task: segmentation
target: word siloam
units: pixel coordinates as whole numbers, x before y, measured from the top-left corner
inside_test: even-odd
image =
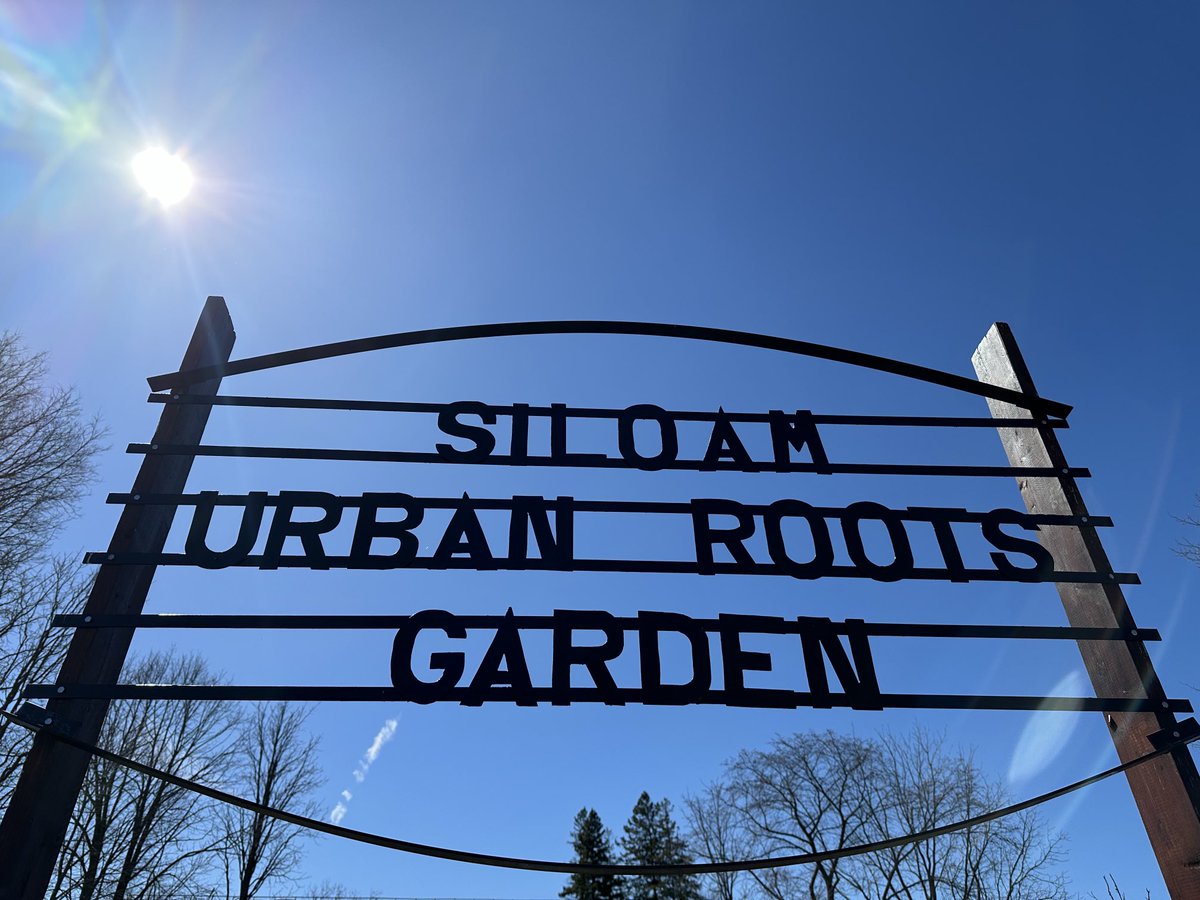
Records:
[[[811,412],[803,409],[789,414],[777,409],[764,414],[680,413],[650,404],[637,404],[621,410],[580,410],[554,403],[545,411],[522,404],[496,408],[473,400],[448,403],[438,414],[438,429],[446,436],[459,440],[461,444],[437,443],[435,449],[442,462],[476,464],[533,465],[634,468],[649,471],[669,469],[795,472],[802,471],[829,472],[829,461]],[[614,421],[617,456],[569,449],[568,442],[572,420]],[[771,459],[755,460],[735,426],[735,420],[768,425]],[[682,457],[678,421],[697,420],[708,427],[702,453]],[[531,420],[546,418],[549,428],[548,445],[539,452],[531,443]],[[498,421],[498,412],[511,419],[507,452],[500,449],[498,435],[491,429]],[[808,450],[809,461],[796,462],[792,455]]]

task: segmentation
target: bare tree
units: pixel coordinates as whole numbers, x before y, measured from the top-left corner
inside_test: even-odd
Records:
[[[100,447],[103,432],[96,421],[82,418],[74,391],[46,384],[46,357],[27,351],[14,334],[0,334],[0,704],[10,713],[19,705],[22,688],[30,682],[48,680],[60,664],[70,633],[48,627],[51,615],[79,607],[91,579],[78,563],[50,555],[49,546],[59,528],[74,512],[76,502],[92,474],[92,459]],[[0,809],[6,804],[28,746],[27,732],[0,719]]]
[[[727,764],[724,779],[687,803],[694,851],[700,859],[719,860],[736,852],[744,858],[827,851],[914,833],[975,816],[1005,805],[1004,793],[965,755],[946,751],[941,740],[919,730],[910,736],[868,740],[826,731],[776,739],[766,750],[744,751]],[[907,843],[887,851],[842,858],[810,865],[755,871],[746,896],[776,898],[864,898],[868,900],[951,897],[961,900],[1054,900],[1066,897],[1065,878],[1056,868],[1063,858],[1061,835],[1050,832],[1037,816],[1029,811],[926,841]],[[733,900],[733,884],[717,885],[721,900]]]
[[[732,862],[747,858],[749,849],[745,844],[745,835],[740,829],[729,787],[720,781],[705,786],[699,794],[686,796],[684,802],[689,828],[688,841],[697,859],[707,862]],[[740,872],[722,872],[705,876],[705,880],[710,886],[714,900],[735,900]]]
[[[68,644],[69,634],[66,630],[49,628],[49,622],[56,613],[72,611],[81,607],[92,577],[73,560],[52,558],[33,564],[26,563],[7,569],[0,567],[0,706],[7,711],[13,712],[22,703],[22,692],[27,684],[52,681],[60,666]],[[0,717],[0,810],[6,806],[27,752],[30,739],[26,730]]]
[[[879,788],[879,756],[872,744],[860,738],[836,736],[828,732],[778,737],[766,751],[744,751],[726,767],[725,787],[743,845],[756,857],[821,852],[863,842],[873,834],[874,817],[882,798]],[[806,867],[767,869],[750,873],[759,895],[784,900],[796,897],[833,898],[844,895],[845,871],[854,862],[835,859]]]
[[[861,866],[855,868],[855,885],[864,897],[938,896],[981,898],[1051,898],[1065,896],[1065,878],[1056,868],[1063,858],[1061,834],[1049,832],[1034,812],[1029,811],[864,857]],[[1001,785],[988,779],[966,753],[946,750],[943,740],[919,729],[905,737],[887,735],[877,742],[881,757],[882,792],[891,802],[880,806],[876,822],[876,837],[891,837],[923,831],[999,809],[1008,802]]]
[[[264,806],[279,808],[311,817],[318,813],[311,795],[324,781],[317,761],[318,740],[304,733],[304,724],[311,710],[279,703],[256,705],[245,719],[237,743],[237,779],[242,796]],[[300,861],[302,843],[309,835],[301,827],[237,807],[223,807],[221,811],[222,830],[225,836],[222,846],[227,896],[245,900],[255,897],[270,881],[289,878]]]
[[[1126,900],[1126,895],[1119,887],[1115,877],[1107,874],[1103,876],[1103,882],[1105,886],[1108,900]],[[1089,892],[1088,896],[1094,900],[1100,900],[1094,892]],[[1145,894],[1146,900],[1150,900],[1151,895],[1149,890],[1147,889]]]
[[[214,866],[223,838],[210,800],[188,790],[101,759],[92,759],[59,861],[50,898],[144,900],[180,894],[190,890],[205,869]],[[227,784],[232,774],[236,708],[214,700],[158,700],[113,702],[98,743],[114,752],[188,779],[210,784]],[[156,652],[136,661],[124,677],[134,683],[206,684],[217,680],[198,657]]]
[[[364,900],[363,895],[355,892],[339,883],[326,880],[310,890],[310,894],[304,895],[305,900]],[[380,891],[372,890],[367,898],[377,898],[381,897]]]
[[[1186,539],[1180,539],[1175,546],[1175,552],[1181,556],[1193,562],[1200,564],[1200,543]],[[1176,520],[1182,524],[1195,527],[1200,527],[1200,516],[1196,515],[1176,516]],[[1200,508],[1200,493],[1195,497],[1196,505]]]
[[[50,554],[50,544],[75,507],[93,472],[92,462],[104,434],[97,421],[83,418],[74,390],[48,385],[45,355],[28,352],[14,334],[0,334],[0,706],[14,711],[27,683],[52,680],[62,661],[71,633],[48,627],[53,614],[80,608],[93,579],[77,562]],[[122,899],[221,895],[219,888],[203,889],[197,881],[207,869],[217,874],[232,861],[239,880],[238,897],[253,897],[267,880],[285,877],[298,861],[299,830],[259,816],[245,822],[244,832],[199,795],[100,760],[92,760],[59,860],[50,897]],[[260,802],[310,811],[303,799],[318,782],[314,741],[301,734],[306,712],[284,708],[258,709],[248,720],[247,741],[234,744],[238,707],[211,701],[118,701],[111,706],[99,744],[119,753],[193,780],[233,788],[235,767],[251,795]],[[210,683],[215,679],[198,657],[159,653],[130,664],[125,678],[138,682]],[[7,802],[28,747],[28,733],[0,718],[0,811]]]
[[[92,457],[98,449],[103,432],[96,421],[83,421],[74,390],[46,385],[46,356],[28,352],[13,333],[0,334],[0,567],[12,567],[40,555],[66,518],[72,515],[81,492],[92,474]]]

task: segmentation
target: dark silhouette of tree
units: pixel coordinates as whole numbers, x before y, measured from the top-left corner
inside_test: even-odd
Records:
[[[1179,555],[1195,563],[1200,564],[1200,542],[1188,539],[1180,539],[1174,549]],[[1200,528],[1200,515],[1189,515],[1185,516],[1176,516],[1177,521],[1185,525]],[[1195,498],[1197,507],[1200,507],[1200,493]]]
[[[28,352],[13,333],[0,334],[0,567],[12,567],[40,555],[63,524],[73,514],[82,490],[92,475],[92,457],[98,449],[103,432],[96,421],[82,419],[76,395],[72,389],[46,385],[46,356]]]
[[[0,708],[14,712],[26,685],[55,679],[71,636],[70,630],[48,627],[53,614],[80,609],[92,582],[91,572],[72,557],[56,557],[49,548],[93,475],[93,460],[104,434],[97,421],[83,418],[75,391],[48,384],[45,355],[28,352],[14,334],[0,334],[0,686]],[[236,896],[249,899],[268,881],[286,879],[299,863],[297,828],[244,814],[244,827],[231,828],[231,818],[199,795],[100,760],[92,760],[58,860],[49,897],[94,900],[229,895],[218,886],[222,866],[236,873]],[[99,743],[124,755],[188,778],[241,792],[261,802],[309,812],[302,799],[318,780],[314,742],[301,733],[304,713],[285,709],[257,709],[240,732],[241,710],[229,702],[177,701],[117,701],[111,705]],[[212,683],[216,678],[198,657],[159,652],[127,663],[125,680],[137,682]],[[28,732],[0,717],[0,813],[15,784],[29,744]]]
[[[92,475],[92,459],[101,446],[102,430],[96,421],[83,419],[74,390],[47,385],[45,355],[28,352],[13,333],[0,334],[0,686],[0,706],[10,712],[20,705],[22,688],[29,683],[53,680],[70,637],[69,630],[47,628],[52,615],[79,607],[92,578],[76,559],[56,558],[49,549],[56,534],[73,514],[80,495]],[[0,718],[0,809],[6,804],[28,747],[27,731]]]
[[[778,737],[767,749],[742,752],[727,764],[722,780],[688,803],[693,849],[703,860],[718,861],[822,852],[919,832],[981,814],[1005,805],[1005,793],[964,754],[946,751],[941,741],[920,730],[905,738],[866,739],[827,732]],[[1066,897],[1065,878],[1056,868],[1063,858],[1061,835],[1050,831],[1036,814],[1029,811],[928,840],[904,844],[886,851],[831,860],[810,865],[752,871],[750,895],[777,900],[855,898],[886,900],[904,897],[951,897],[975,900],[1053,900]]]
[[[71,638],[68,630],[48,627],[56,613],[76,611],[81,608],[91,583],[91,573],[83,569],[75,559],[49,557],[9,567],[0,566],[0,703],[4,711],[15,712],[22,702],[22,691],[28,684],[54,682]],[[25,729],[0,717],[0,813],[6,807],[28,750],[31,738]]]
[[[261,894],[265,885],[292,880],[301,861],[301,842],[310,835],[299,827],[212,801],[193,792],[103,760],[92,761],[58,863],[49,900],[158,900],[165,897],[252,898]],[[244,713],[236,706],[217,700],[114,701],[101,734],[100,744],[126,756],[189,779],[224,788],[263,804],[310,815],[317,812],[309,796],[322,780],[316,760],[317,742],[302,730],[308,711],[285,704],[257,705]],[[134,662],[126,678],[134,682],[202,684],[217,680],[198,657],[159,653]]]
[[[576,814],[572,828],[571,841],[574,853],[573,861],[581,864],[600,865],[610,865],[614,863],[613,851],[610,832],[603,825],[598,813],[593,809],[583,808]],[[590,875],[572,874],[560,893],[560,897],[572,897],[578,900],[618,900],[623,897],[620,883],[615,875]]]
[[[102,759],[91,760],[58,862],[49,897],[79,900],[147,900],[187,893],[215,866],[224,837],[216,818],[213,802],[189,790]],[[120,754],[190,780],[219,785],[229,783],[234,772],[232,747],[237,723],[236,709],[218,700],[119,700],[112,703],[98,743]],[[212,684],[217,680],[199,657],[155,652],[128,665],[124,680],[142,683]]]
[[[669,800],[663,799],[655,804],[647,792],[643,792],[636,802],[621,839],[622,862],[629,864],[658,865],[688,864],[692,861],[687,845],[672,816]],[[624,893],[628,900],[700,900],[699,879],[685,875],[639,875],[625,877]]]
[[[719,781],[705,786],[699,794],[685,797],[685,808],[690,825],[689,844],[698,858],[711,862],[732,862],[747,859],[745,836],[741,830],[727,786]],[[704,876],[712,890],[713,900],[737,900],[736,888],[742,874],[738,872],[722,872]]]
[[[317,886],[309,889],[307,893],[297,895],[296,900],[369,900],[381,897],[381,892],[377,890],[372,890],[369,895],[364,895],[337,882],[326,879]]]
[[[242,722],[233,756],[240,795],[257,803],[313,817],[318,813],[311,794],[324,782],[317,760],[318,740],[303,731],[310,710],[280,703],[255,705]],[[225,836],[222,847],[227,896],[247,900],[257,896],[269,882],[288,879],[301,860],[301,845],[310,835],[301,827],[237,807],[221,807],[219,814]]]
[[[1127,900],[1127,896],[1120,888],[1114,876],[1105,874],[1103,877],[1103,883],[1106,889],[1106,895],[1109,900]],[[1093,890],[1088,896],[1094,900],[1099,900],[1098,896]],[[1148,888],[1145,893],[1146,900],[1150,900],[1151,895]]]

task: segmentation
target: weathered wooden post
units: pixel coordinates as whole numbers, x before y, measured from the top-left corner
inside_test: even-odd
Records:
[[[42,732],[36,736],[0,826],[0,896],[6,900],[43,900],[90,757]],[[134,630],[121,628],[91,629],[76,629],[57,683],[117,683]],[[141,614],[156,567],[152,565],[101,566],[83,612],[88,615]],[[130,504],[124,508],[108,548],[110,553],[161,553],[174,516],[175,506]],[[185,370],[227,362],[236,336],[223,297],[208,297],[180,368]],[[145,455],[132,489],[135,494],[182,493],[194,458],[186,455]],[[89,744],[97,741],[109,704],[109,700],[51,699],[46,718]],[[199,444],[211,409],[208,404],[168,404],[164,408],[152,442],[156,444]],[[187,387],[187,394],[215,395],[220,383],[219,378]]]
[[[1171,754],[1127,771],[1127,778],[1172,898],[1200,898],[1200,777],[1188,747],[1182,747]],[[1143,642],[1137,641],[1080,641],[1078,646],[1097,696],[1161,699],[1162,712],[1111,712],[1105,719],[1122,763],[1153,751],[1148,737],[1161,729],[1170,734],[1176,723]],[[1056,586],[1071,626],[1137,628],[1119,585],[1114,582],[1097,584],[1057,582]],[[1036,396],[1035,385],[1007,323],[993,324],[973,355],[973,363],[980,381]],[[1095,528],[1084,526],[1041,526],[1041,543],[1055,558],[1056,568],[1104,573],[1113,571]],[[1052,428],[999,428],[1000,438],[1012,466],[1049,466],[1067,474],[1068,463]],[[1063,473],[1059,478],[1019,476],[1017,480],[1029,514],[1089,515],[1074,479]],[[1029,410],[989,397],[988,404],[994,418],[1032,417]]]

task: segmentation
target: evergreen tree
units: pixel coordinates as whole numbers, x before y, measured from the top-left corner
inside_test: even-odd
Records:
[[[643,792],[636,802],[621,839],[622,861],[627,864],[660,865],[678,865],[691,863],[692,859],[672,815],[669,801],[665,799],[656,803],[651,800],[647,792]],[[625,891],[627,900],[700,900],[700,889],[697,877],[686,875],[642,875],[628,877]]]
[[[574,851],[574,862],[595,865],[612,865],[614,861],[610,833],[603,825],[596,810],[584,808],[576,814],[573,825],[571,840]],[[621,885],[615,875],[590,875],[572,874],[566,885],[560,893],[560,897],[572,897],[578,900],[618,900],[622,899]]]

